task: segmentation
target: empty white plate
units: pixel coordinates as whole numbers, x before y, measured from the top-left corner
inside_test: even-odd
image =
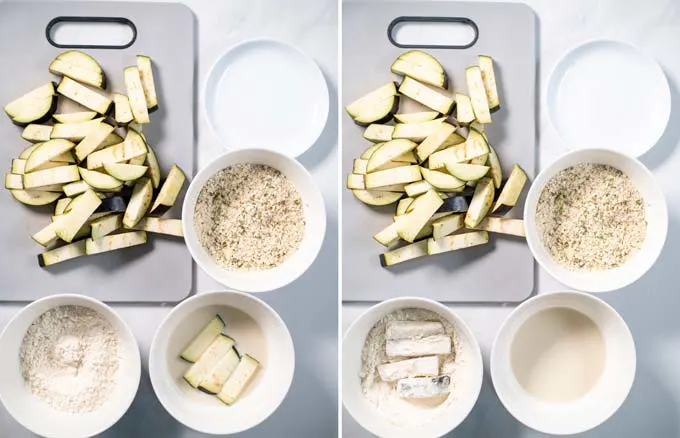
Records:
[[[329,95],[325,78],[316,63],[299,49],[279,41],[266,39],[258,39],[244,42],[233,47],[218,59],[208,76],[205,92],[206,113],[209,124],[222,144],[229,149],[262,148],[272,150],[293,157],[299,156],[314,144],[323,131],[329,112]]]
[[[663,134],[669,119],[671,107],[670,91],[666,76],[656,61],[629,44],[617,41],[599,40],[581,45],[569,52],[557,65],[550,78],[547,93],[548,113],[553,126],[571,149],[591,148],[605,148],[615,150],[636,157],[641,156],[655,145]]]

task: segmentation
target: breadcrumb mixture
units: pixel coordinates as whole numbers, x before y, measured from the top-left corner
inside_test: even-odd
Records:
[[[266,165],[246,163],[241,163],[219,171],[209,179],[199,194],[194,213],[195,229],[201,244],[219,265],[226,269],[236,271],[256,271],[270,269],[280,265],[297,250],[303,238],[305,227],[302,200],[292,183],[278,170]]]
[[[640,193],[627,175],[612,166],[599,164],[582,163],[563,170],[554,176],[545,186],[538,201],[536,215],[538,232],[543,243],[556,261],[567,268],[573,270],[599,271],[618,267],[627,261],[641,246],[645,238],[647,225],[645,217],[645,205]]]

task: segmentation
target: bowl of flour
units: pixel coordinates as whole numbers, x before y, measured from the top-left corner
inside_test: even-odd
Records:
[[[443,436],[457,427],[470,413],[480,393],[483,376],[483,366],[480,348],[471,330],[457,314],[442,304],[424,298],[406,297],[385,301],[371,308],[358,318],[347,332],[343,340],[343,363],[342,390],[344,406],[357,422],[374,435],[381,437]]]
[[[141,363],[138,345],[131,331],[120,317],[109,307],[100,301],[81,295],[62,294],[50,296],[36,301],[23,308],[8,324],[0,335],[0,349],[8,360],[0,362],[0,400],[12,417],[35,434],[52,438],[83,438],[98,435],[112,426],[125,414],[137,393],[141,374]]]

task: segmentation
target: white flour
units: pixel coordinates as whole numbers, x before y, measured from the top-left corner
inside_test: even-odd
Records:
[[[369,333],[362,351],[362,361],[361,382],[363,394],[370,403],[391,422],[398,426],[408,428],[416,427],[431,421],[439,415],[455,400],[456,369],[465,361],[461,354],[460,341],[458,336],[450,322],[440,317],[437,313],[422,309],[411,308],[399,310],[387,315],[377,322]],[[386,324],[391,321],[412,321],[414,320],[440,321],[444,326],[446,333],[451,336],[453,342],[451,355],[440,356],[442,364],[442,374],[447,374],[451,376],[450,393],[446,398],[434,400],[411,400],[400,398],[396,391],[396,382],[385,382],[381,380],[376,366],[399,359],[390,360],[385,353],[386,337]]]
[[[29,390],[56,410],[73,413],[91,412],[101,406],[115,385],[115,376],[119,366],[118,347],[119,336],[117,332],[106,319],[93,310],[82,306],[62,306],[47,311],[37,318],[29,328],[23,340],[20,351],[20,359],[22,374]]]

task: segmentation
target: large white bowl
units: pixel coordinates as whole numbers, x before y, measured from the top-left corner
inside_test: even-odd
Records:
[[[481,388],[483,377],[483,366],[480,348],[471,330],[459,316],[446,306],[429,299],[413,297],[404,297],[385,301],[370,308],[353,323],[344,336],[342,351],[342,396],[344,406],[356,421],[371,433],[379,437],[390,438],[433,437],[443,436],[458,426],[468,415],[477,401]],[[371,405],[362,394],[360,375],[362,367],[362,350],[369,332],[378,321],[390,313],[404,308],[419,308],[429,310],[438,314],[453,325],[459,336],[461,351],[457,353],[464,357],[464,363],[456,373],[455,396],[453,392],[449,397],[455,397],[454,401],[442,408],[442,412],[430,422],[411,429],[398,426],[391,422]]]
[[[292,339],[284,322],[272,308],[262,301],[250,295],[238,292],[213,292],[199,294],[184,301],[172,310],[157,330],[150,350],[149,371],[154,390],[163,407],[178,421],[186,426],[198,431],[211,434],[230,434],[242,432],[259,424],[272,414],[284,400],[292,382],[295,365],[295,355]],[[191,364],[178,357],[182,351],[202,328],[217,313],[226,321],[226,333],[235,339],[238,352],[252,354],[262,364],[257,375],[233,405],[227,406],[215,396],[206,394],[190,386],[182,377]],[[257,338],[252,337],[257,332]]]
[[[528,245],[534,257],[543,268],[557,280],[573,289],[590,292],[605,292],[619,289],[631,284],[644,275],[652,266],[660,255],[666,239],[668,224],[668,213],[664,194],[650,171],[638,160],[618,152],[602,149],[585,149],[569,152],[562,156],[540,173],[531,186],[525,203],[524,216]],[[541,241],[536,224],[536,207],[541,194],[548,181],[560,171],[580,163],[594,163],[610,165],[620,170],[627,175],[638,189],[644,201],[647,224],[647,234],[642,246],[627,262],[616,268],[603,271],[572,271],[556,262]]]
[[[636,352],[633,338],[625,322],[613,308],[600,299],[586,293],[574,292],[559,292],[538,295],[520,305],[512,312],[499,331],[493,344],[490,362],[491,375],[494,387],[499,398],[508,411],[518,420],[529,427],[547,434],[564,435],[580,433],[591,429],[602,423],[615,413],[626,399],[634,381],[636,366]],[[531,317],[544,310],[557,307],[570,308],[590,318],[602,332],[605,346],[605,364],[601,377],[592,389],[584,396],[571,402],[559,403],[543,401],[527,393],[517,380],[512,370],[511,357],[511,346],[519,328]]]
[[[193,258],[199,266],[213,278],[227,287],[246,292],[263,292],[280,288],[292,282],[304,273],[314,261],[323,243],[326,226],[326,215],[324,201],[316,183],[307,170],[294,159],[272,151],[261,149],[243,149],[226,153],[216,158],[195,176],[187,191],[182,210],[182,221],[185,241]],[[268,270],[248,272],[230,271],[219,266],[202,246],[199,241],[194,226],[194,211],[197,199],[205,183],[217,172],[229,166],[244,162],[268,165],[281,171],[295,186],[302,199],[304,209],[305,233],[299,249],[279,266]]]
[[[24,308],[11,320],[0,335],[0,349],[5,360],[0,361],[0,401],[15,420],[34,433],[49,438],[84,438],[100,434],[116,423],[126,412],[134,399],[138,389],[141,375],[141,363],[139,349],[134,336],[126,324],[110,307],[99,301],[82,295],[61,294],[51,296],[35,301]],[[57,411],[31,393],[25,386],[20,367],[19,353],[22,342],[28,328],[40,315],[53,308],[67,305],[76,305],[91,308],[107,319],[120,335],[118,347],[120,359],[119,367],[115,377],[117,383],[102,406],[96,410],[88,413],[76,414]]]

